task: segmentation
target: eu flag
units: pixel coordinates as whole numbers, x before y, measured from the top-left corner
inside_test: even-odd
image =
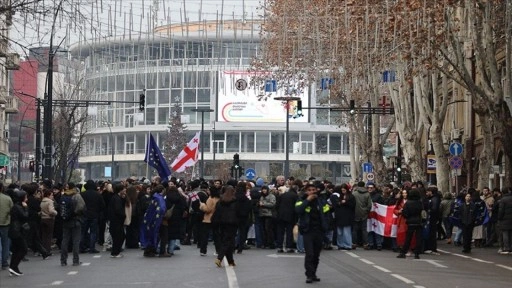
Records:
[[[156,142],[151,134],[149,134],[149,139],[146,151],[144,162],[148,163],[152,167],[157,170],[162,181],[167,180],[171,173],[167,164]]]

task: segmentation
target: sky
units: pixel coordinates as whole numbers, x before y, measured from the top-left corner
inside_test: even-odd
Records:
[[[95,38],[102,38],[110,36],[118,36],[129,33],[135,34],[148,32],[155,24],[155,20],[152,15],[154,3],[158,2],[158,9],[157,26],[183,22],[187,19],[192,22],[202,20],[214,20],[218,18],[228,19],[257,18],[261,13],[261,6],[264,0],[44,0],[44,5],[56,8],[50,10],[59,11],[55,23],[54,46],[62,43],[61,47],[66,48],[79,42],[88,42]],[[27,48],[43,46],[49,46],[53,20],[55,14],[49,13],[42,15],[30,15],[20,12],[15,14],[10,34],[11,40],[11,49],[17,52],[23,57],[28,50]],[[64,2],[61,10],[56,9],[60,1]]]

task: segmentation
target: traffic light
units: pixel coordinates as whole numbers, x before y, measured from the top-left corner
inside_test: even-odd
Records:
[[[239,155],[238,153],[235,153],[233,157],[233,164],[235,167],[239,167],[240,166],[240,162]]]
[[[303,115],[302,108],[302,101],[300,100],[298,101],[297,102],[297,115],[299,116],[303,116],[302,113]]]
[[[35,170],[35,161],[30,161],[29,164],[29,170],[30,172],[34,172]]]
[[[349,105],[350,103],[350,108],[349,113],[351,114],[355,114],[355,100],[350,100]]]
[[[141,93],[139,96],[139,109],[140,111],[144,111],[145,109],[145,95]]]

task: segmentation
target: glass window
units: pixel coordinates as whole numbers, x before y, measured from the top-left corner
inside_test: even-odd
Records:
[[[181,115],[188,115],[190,116],[189,120],[189,124],[195,124],[199,123],[199,124],[201,123],[196,121],[198,121],[198,119],[196,114],[197,113],[191,110],[195,108],[196,107],[183,107],[183,114]],[[199,120],[200,122],[200,119]]]
[[[301,141],[313,141],[313,136],[314,134],[310,132],[303,132],[299,135],[301,136]]]
[[[254,132],[243,132],[241,133],[242,139],[241,144],[242,142],[242,147],[241,152],[254,152],[254,148],[255,140]]]
[[[116,91],[120,91],[124,90],[124,85],[125,75],[117,75],[116,78]]]
[[[269,133],[267,132],[256,132],[256,152],[263,153],[268,153],[269,151],[270,142],[269,137]]]
[[[197,87],[210,87],[210,72],[198,72],[197,83]]]
[[[157,73],[147,73],[146,78],[146,89],[156,89],[157,87]]]
[[[340,134],[330,134],[329,137],[329,154],[341,154],[341,139]]]
[[[210,141],[211,143],[211,137],[210,133],[204,133],[204,136],[202,140],[201,141],[204,149],[203,150],[204,152],[209,153],[211,150]]]
[[[146,143],[147,134],[143,134],[139,133],[136,136],[136,149],[135,153],[145,153],[146,145],[145,141]]]
[[[135,84],[134,78],[134,74],[129,74],[127,75],[126,76],[126,90],[135,90],[135,89],[134,82]]]
[[[146,106],[145,114],[146,120],[145,125],[155,125],[155,108],[147,108]]]
[[[158,90],[158,104],[160,105],[165,104],[169,104],[170,102],[170,93],[168,89],[161,89],[163,90]]]
[[[226,151],[227,153],[232,152],[239,152],[240,137],[239,132],[226,132]]]
[[[184,103],[196,103],[196,90],[194,89],[184,89],[184,92],[183,97]]]
[[[348,133],[342,133],[342,154],[343,154],[347,155],[350,154],[350,148],[349,144],[350,144],[349,140],[349,136]]]
[[[169,108],[167,107],[161,107],[159,108],[158,109],[158,123],[159,125],[163,125],[168,124],[169,118]]]
[[[300,146],[299,139],[299,133],[294,133],[290,132],[288,147],[290,152],[297,153],[299,153]]]
[[[125,154],[124,151],[124,145],[125,141],[124,138],[124,134],[121,134],[116,136],[116,149],[115,153],[118,154]]]
[[[171,97],[171,103],[182,103],[182,89],[172,89],[170,99]]]
[[[171,80],[170,78],[171,83],[171,87],[174,88],[180,88],[182,87],[182,83],[181,79],[182,77],[181,73],[183,72],[179,71],[181,72],[171,72],[171,76],[170,74]]]
[[[198,89],[197,92],[197,102],[205,102],[209,103],[210,101],[210,89]]]
[[[146,95],[145,99],[146,103],[146,107],[148,105],[155,105],[156,103],[156,91],[154,90],[146,90],[145,95]]]
[[[281,132],[271,132],[271,153],[283,153],[284,151],[285,133]]]
[[[196,72],[194,71],[192,72],[184,72],[184,80],[183,87],[188,88],[195,88],[196,86]]]
[[[159,77],[158,88],[169,88],[170,86],[169,77],[169,73],[163,72],[161,73],[159,73]]]
[[[136,74],[136,81],[135,90],[141,90],[146,89],[146,83],[145,74],[143,73],[139,73],[141,74]]]
[[[327,154],[328,150],[328,146],[327,135],[325,134],[321,134],[317,133],[319,134],[315,134],[315,146],[316,150],[315,153],[318,154]]]
[[[329,123],[328,115],[329,111],[326,109],[317,109],[316,112],[317,117],[316,122],[317,125],[328,125]]]

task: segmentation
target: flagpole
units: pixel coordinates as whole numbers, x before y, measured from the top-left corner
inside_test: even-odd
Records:
[[[151,135],[150,131],[148,131],[147,142],[146,148],[146,153],[148,153],[147,151],[149,151],[150,139],[150,135]],[[146,171],[145,176],[146,174],[146,179],[149,179],[149,162],[150,161],[146,162]]]

